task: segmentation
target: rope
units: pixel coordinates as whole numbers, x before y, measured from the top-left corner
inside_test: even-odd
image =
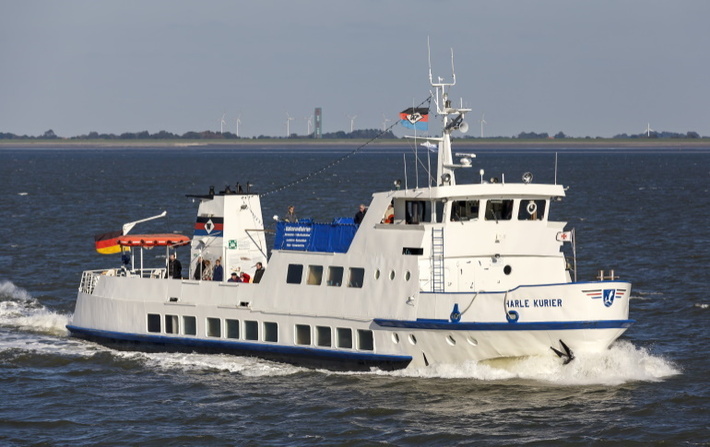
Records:
[[[338,159],[315,171],[313,171],[298,179],[276,188],[270,191],[260,194],[259,197],[264,197],[284,190],[306,181],[330,169],[351,157],[370,144],[375,141],[388,132],[395,126],[399,124],[399,119],[391,125],[366,142],[359,146],[349,153]],[[415,107],[421,107],[425,102],[429,107],[431,100],[431,95]]]

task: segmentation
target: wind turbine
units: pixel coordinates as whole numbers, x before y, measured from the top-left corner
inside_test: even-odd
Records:
[[[241,124],[240,115],[239,115],[236,120],[236,136],[239,137],[239,125]]]
[[[224,119],[226,114],[223,114],[221,119],[220,122],[220,133],[223,133],[223,127],[225,123],[226,125],[225,119]]]
[[[647,137],[650,137],[650,132],[652,131],[656,132],[654,130],[650,128],[650,123],[647,123],[647,127],[646,131],[647,133]]]
[[[481,138],[484,138],[484,124],[488,124],[487,123],[485,120],[485,114],[482,114],[482,117],[480,121],[480,125],[481,129],[480,128]]]
[[[383,118],[382,130],[385,131],[387,126],[387,123],[392,120],[388,119],[387,120],[385,113],[382,114]]]
[[[350,128],[350,132],[352,133],[354,129],[354,122],[357,117],[357,115],[351,116],[347,115],[347,116],[350,120],[350,124],[351,124]]]
[[[307,136],[311,134],[312,118],[311,116],[307,116],[304,118],[307,122]]]
[[[286,123],[287,133],[287,138],[290,137],[290,121],[295,119],[289,115],[287,111],[286,113],[287,119]]]

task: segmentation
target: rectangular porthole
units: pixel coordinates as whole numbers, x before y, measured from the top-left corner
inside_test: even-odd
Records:
[[[331,332],[332,332],[330,327],[316,326],[316,342],[317,346],[324,347],[332,347],[332,337]]]
[[[196,317],[192,316],[183,316],[183,324],[184,334],[186,335],[190,335],[195,336],[197,333],[196,321]]]
[[[357,330],[358,338],[358,349],[361,350],[374,351],[374,345],[373,334],[371,330]]]
[[[296,344],[301,345],[311,345],[311,330],[310,326],[306,325],[296,325],[295,328],[296,333],[295,334],[296,340]]]
[[[229,338],[234,339],[238,339],[239,337],[239,321],[237,320],[227,319],[226,322],[226,337]]]
[[[157,314],[148,314],[147,319],[147,326],[148,332],[155,333],[161,333],[161,316]]]
[[[337,328],[336,332],[337,338],[337,348],[343,348],[352,349],[353,345],[352,336],[352,330],[348,328]]]
[[[165,315],[165,332],[168,334],[179,334],[179,319],[177,315]]]
[[[212,337],[221,337],[221,320],[218,318],[207,318],[207,336]]]
[[[244,324],[245,340],[252,340],[256,341],[259,339],[258,334],[258,328],[259,326],[257,321],[245,321]]]
[[[274,322],[263,322],[264,330],[264,341],[269,342],[278,342],[278,324]]]

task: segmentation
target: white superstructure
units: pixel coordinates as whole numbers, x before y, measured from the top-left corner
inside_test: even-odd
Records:
[[[259,356],[301,364],[339,369],[365,369],[375,366],[386,369],[460,363],[503,357],[561,354],[567,362],[580,353],[604,350],[634,322],[628,319],[631,284],[602,277],[597,282],[577,282],[561,248],[572,233],[565,230],[565,223],[548,220],[550,207],[566,195],[562,185],[534,183],[529,175],[520,184],[505,181],[457,184],[455,170],[472,167],[473,154],[452,154],[450,133],[465,126],[463,117],[470,109],[453,107],[446,90],[455,83],[431,82],[437,93],[433,101],[443,123],[442,137],[432,138],[438,148],[436,185],[375,193],[360,225],[348,221],[279,223],[272,255],[267,254],[259,196],[239,188],[195,197],[200,200],[188,267],[183,279],[165,279],[165,269],[100,270],[84,272],[72,323],[67,327],[74,335],[101,340],[138,342],[162,349],[199,349]],[[252,272],[256,261],[267,267],[260,283],[226,282],[232,272]],[[213,282],[195,270],[203,261],[221,260],[225,279]]]

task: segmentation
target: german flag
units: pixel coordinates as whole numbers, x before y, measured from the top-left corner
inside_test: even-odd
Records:
[[[116,231],[95,235],[95,247],[97,252],[103,254],[112,254],[121,252],[121,248],[118,244],[118,238],[123,235],[123,231],[120,230]]]

